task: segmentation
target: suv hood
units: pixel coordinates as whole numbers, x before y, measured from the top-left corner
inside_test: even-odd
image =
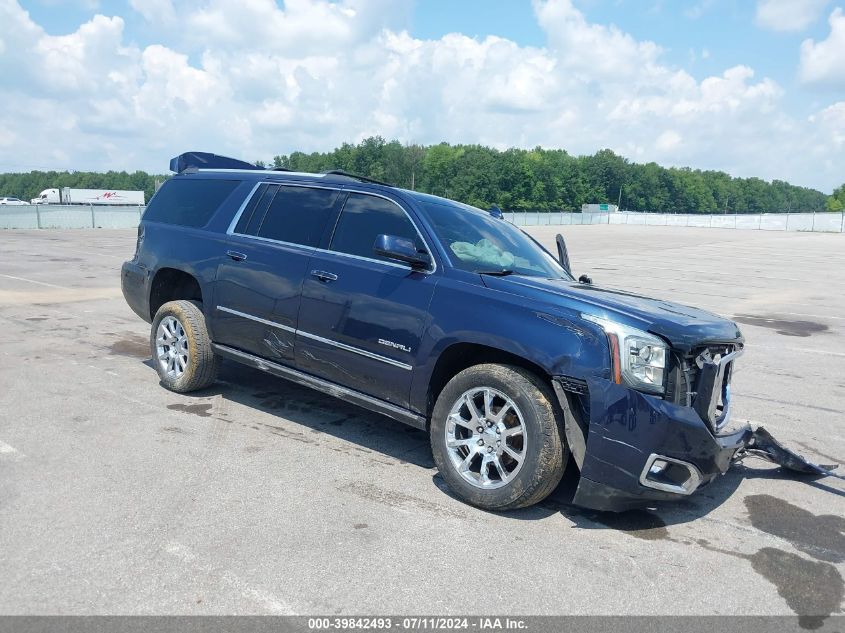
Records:
[[[489,288],[560,306],[601,317],[619,320],[662,337],[678,350],[687,351],[704,343],[742,341],[742,334],[735,323],[718,315],[696,308],[626,292],[572,281],[515,275],[497,277],[484,275],[483,282]]]

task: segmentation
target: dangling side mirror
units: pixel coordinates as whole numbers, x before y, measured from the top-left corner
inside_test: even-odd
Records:
[[[567,249],[564,238],[561,234],[556,234],[556,240],[559,262],[566,272],[571,275],[571,267]]]

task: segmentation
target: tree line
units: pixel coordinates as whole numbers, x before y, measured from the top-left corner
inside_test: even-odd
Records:
[[[12,196],[28,202],[46,189],[68,187],[82,189],[111,189],[137,191],[145,191],[145,200],[149,201],[155,191],[156,181],[163,182],[169,175],[152,175],[142,171],[128,173],[124,171],[92,172],[82,172],[32,171],[27,173],[10,173],[0,174],[0,196]]]
[[[827,199],[827,211],[842,212],[845,208],[845,183],[843,185],[834,190],[832,195]]]
[[[775,213],[836,211],[845,207],[845,184],[829,197],[819,191],[776,180],[768,182],[758,178],[735,178],[723,172],[663,167],[655,163],[637,164],[606,149],[589,156],[574,156],[561,149],[509,149],[504,151],[480,145],[452,145],[445,143],[427,146],[388,141],[376,135],[356,144],[345,143],[330,152],[279,154],[267,163],[256,161],[258,165],[291,169],[296,171],[317,172],[338,169],[384,181],[402,187],[447,197],[483,208],[496,204],[508,211],[579,211],[584,203],[620,203],[621,208],[632,211],[670,213]],[[169,177],[141,172],[34,172],[0,174],[0,196],[7,195],[29,200],[46,188],[61,187],[143,190],[148,201],[154,192],[156,183]]]
[[[584,203],[619,203],[622,209],[644,212],[677,213],[760,213],[817,212],[826,210],[827,197],[822,192],[776,180],[770,183],[759,178],[734,178],[724,172],[662,167],[655,163],[637,164],[606,149],[589,156],[573,156],[561,149],[510,149],[502,151],[481,145],[406,145],[372,136],[355,145],[346,143],[330,152],[308,154],[300,152],[275,157],[270,165],[301,171],[321,171],[339,169],[386,181],[404,187],[451,198],[483,208],[496,204],[505,210],[579,211]]]

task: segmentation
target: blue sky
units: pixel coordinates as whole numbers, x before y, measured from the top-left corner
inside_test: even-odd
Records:
[[[584,0],[576,4],[589,19],[598,23],[615,24],[638,39],[653,41],[665,49],[667,60],[687,70],[700,79],[739,63],[753,67],[756,73],[774,78],[783,86],[789,88],[788,97],[793,108],[806,109],[824,101],[824,93],[802,90],[798,81],[798,52],[803,39],[824,39],[828,30],[827,13],[821,11],[808,28],[793,32],[774,32],[755,25],[756,4],[751,0]],[[546,36],[534,16],[531,0],[416,0],[402,23],[416,38],[437,39],[449,33],[459,33],[480,38],[492,35],[507,38],[523,45],[541,47],[546,44]],[[126,15],[128,3],[124,0],[85,1],[37,0],[21,3],[48,32],[54,35],[69,34],[97,13],[109,15]],[[128,21],[126,32],[128,37],[139,43],[150,43],[156,40],[155,29],[142,21]]]
[[[253,160],[296,150],[323,150],[373,134],[413,142],[486,143],[497,147],[542,145],[587,154],[607,146],[635,161],[724,170],[736,175],[783,179],[828,191],[845,180],[845,12],[845,0],[397,0],[242,0],[238,3],[219,0],[0,0],[0,88],[15,98],[0,111],[0,170],[43,168],[137,168],[161,171],[166,154],[197,148],[226,152]]]
[[[798,78],[798,52],[803,39],[824,39],[828,32],[827,12],[820,12],[809,27],[795,32],[775,32],[755,25],[756,4],[751,0],[713,0],[709,1],[658,0],[585,0],[576,4],[591,21],[618,26],[638,39],[653,41],[665,49],[667,61],[684,68],[699,80],[736,64],[748,64],[761,76],[770,76],[787,88],[791,106],[801,111],[823,102],[825,95],[814,90],[802,90]],[[458,2],[447,0],[419,0],[415,6],[410,28],[417,37],[436,38],[455,31],[478,37],[497,34],[525,45],[543,47],[547,36],[539,26],[532,11],[530,0],[462,0]]]

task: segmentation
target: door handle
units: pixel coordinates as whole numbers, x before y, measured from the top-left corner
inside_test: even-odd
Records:
[[[228,250],[225,254],[235,261],[242,261],[247,259],[247,255],[243,253],[231,250]]]
[[[339,278],[336,274],[324,271],[316,270],[311,271],[311,275],[324,282],[336,281]]]

